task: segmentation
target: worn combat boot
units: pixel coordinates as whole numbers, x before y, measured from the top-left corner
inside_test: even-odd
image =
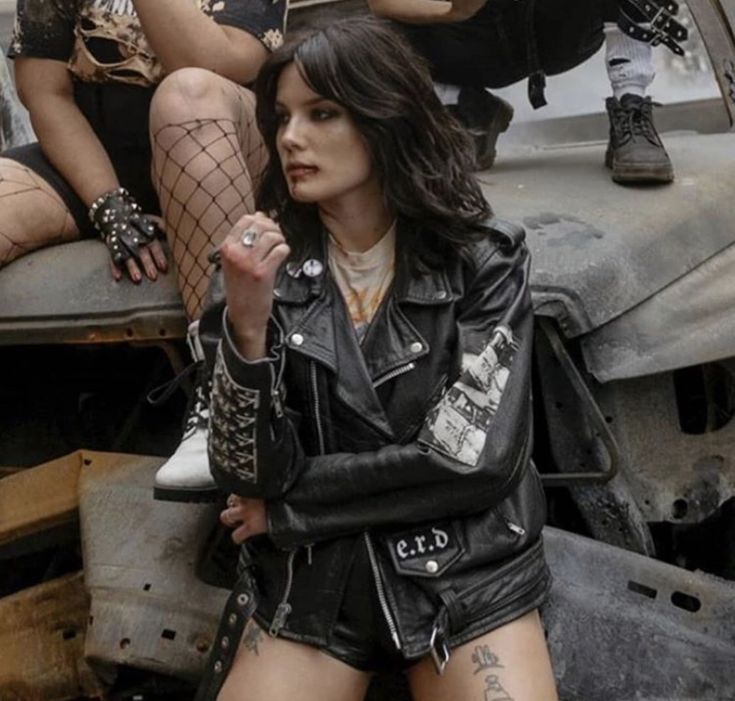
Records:
[[[607,98],[606,103],[610,124],[610,136],[605,158],[605,165],[612,170],[612,179],[619,183],[667,183],[672,181],[674,177],[672,164],[653,123],[652,112],[653,104],[650,97],[643,98],[632,94],[625,94],[619,101],[613,97]]]
[[[208,383],[205,379],[204,357],[198,335],[198,322],[194,322],[189,326],[188,343],[198,372],[193,399],[186,418],[184,433],[180,445],[170,458],[156,473],[154,484],[154,498],[169,501],[196,502],[216,501],[219,497],[220,493],[210,473],[207,450],[209,409],[208,404],[209,390]]]
[[[453,105],[451,110],[454,115],[470,133],[475,151],[475,165],[477,170],[485,170],[491,168],[496,158],[496,143],[500,133],[506,131],[512,119],[514,112],[510,104],[482,88],[465,88],[460,89],[457,106]]]

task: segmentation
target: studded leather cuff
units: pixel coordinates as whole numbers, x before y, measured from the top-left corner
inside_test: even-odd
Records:
[[[142,213],[140,206],[125,188],[117,188],[99,197],[90,207],[89,216],[100,236],[107,246],[114,263],[119,266],[132,257],[140,262],[140,249],[157,238],[162,237],[163,233],[151,217]]]

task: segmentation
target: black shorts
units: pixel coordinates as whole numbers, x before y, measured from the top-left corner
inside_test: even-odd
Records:
[[[417,663],[418,659],[406,659],[394,643],[379,601],[365,541],[359,540],[360,544],[356,549],[343,600],[329,644],[321,648],[322,651],[361,671],[376,672],[402,671]],[[453,647],[477,638],[538,608],[545,599],[549,585],[548,574],[538,578],[535,573],[541,569],[546,574],[542,544],[538,542],[533,546],[498,566],[495,579],[500,582],[521,579],[526,571],[538,584],[524,596],[519,597],[515,588],[501,585],[497,588],[500,593],[488,615],[473,621],[471,628],[461,631],[454,631],[450,639]]]
[[[75,101],[87,119],[109,155],[121,185],[130,191],[145,213],[160,214],[158,199],[151,180],[151,150],[148,132],[150,102],[155,89],[118,84],[97,84],[75,82]],[[59,195],[70,211],[83,237],[96,236],[87,214],[88,208],[58,170],[49,162],[38,143],[33,143],[5,151],[2,156],[27,166],[45,180]],[[78,167],[83,173],[84,167],[84,157],[80,156]]]

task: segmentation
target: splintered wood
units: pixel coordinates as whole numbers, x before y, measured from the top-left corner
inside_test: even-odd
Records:
[[[102,688],[83,658],[84,636],[88,615],[89,603],[81,572],[62,577],[24,590],[0,599],[0,690],[1,701],[59,701],[75,699],[80,696],[101,697]]]

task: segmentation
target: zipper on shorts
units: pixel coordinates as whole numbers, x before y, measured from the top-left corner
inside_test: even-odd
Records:
[[[278,605],[269,629],[269,636],[276,637],[285,624],[287,619],[291,612],[292,608],[288,601],[291,591],[293,580],[293,564],[297,550],[293,550],[288,554],[287,567],[287,581],[283,597]]]
[[[381,609],[392,639],[397,649],[401,651],[402,647],[399,637],[396,624],[390,610],[385,592],[383,581],[381,577],[371,539],[368,533],[363,533],[371,566],[374,576],[376,591]]]

